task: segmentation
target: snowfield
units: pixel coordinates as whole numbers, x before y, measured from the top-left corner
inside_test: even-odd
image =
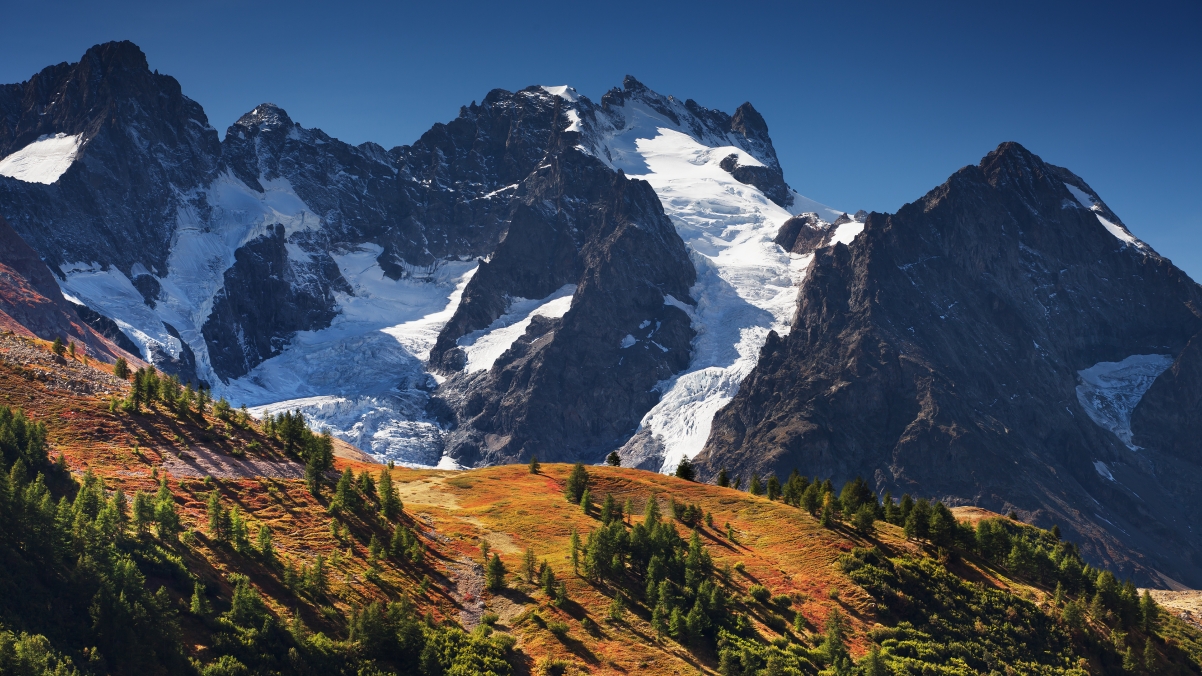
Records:
[[[507,313],[496,320],[488,328],[467,334],[457,341],[467,356],[466,371],[471,372],[491,369],[496,360],[519,338],[524,334],[534,316],[543,316],[549,318],[560,318],[569,311],[577,285],[568,284],[540,301],[521,298],[512,299]]]
[[[662,445],[665,455],[660,472],[673,472],[683,457],[695,458],[707,440],[714,414],[734,397],[742,381],[754,367],[769,331],[787,335],[795,309],[797,293],[813,255],[793,256],[772,242],[783,222],[800,212],[814,212],[829,223],[843,213],[793,193],[793,205],[787,210],[768,199],[758,188],[739,182],[719,165],[724,158],[734,154],[741,166],[765,166],[764,162],[743,148],[736,137],[696,136],[636,97],[621,108],[616,119],[599,114],[582,146],[612,167],[651,184],[685,244],[697,271],[697,282],[690,292],[698,306],[678,305],[689,314],[696,334],[690,367],[659,385],[662,400],[645,415],[640,426]],[[862,222],[842,225],[840,232],[848,241],[863,228]],[[666,101],[682,121],[693,115],[675,100]]]
[[[75,161],[82,142],[82,135],[70,136],[60,133],[53,136],[43,136],[32,143],[0,160],[0,175],[31,183],[54,184]]]
[[[1171,355],[1154,355],[1132,355],[1119,362],[1101,362],[1078,372],[1080,383],[1076,388],[1078,401],[1091,419],[1098,425],[1112,432],[1133,452],[1140,448],[1132,443],[1131,416],[1143,395],[1152,384],[1175,361]]]

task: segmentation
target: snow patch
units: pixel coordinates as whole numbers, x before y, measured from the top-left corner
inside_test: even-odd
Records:
[[[534,316],[561,318],[570,308],[576,285],[567,284],[545,298],[536,300],[517,298],[512,300],[506,313],[497,319],[485,329],[472,332],[460,338],[457,342],[467,356],[466,372],[489,370],[498,358],[519,338],[524,334]]]
[[[574,88],[566,85],[560,86],[540,86],[544,91],[553,96],[557,96],[567,101],[575,103],[579,100],[579,96]]]
[[[623,339],[620,344],[621,349],[627,349],[635,345],[637,341],[633,335],[627,334]]]
[[[33,142],[0,160],[0,175],[31,183],[54,184],[74,162],[81,146],[82,134],[70,136],[60,133],[53,136],[43,135]]]
[[[769,331],[787,334],[794,311],[798,288],[813,257],[790,255],[773,242],[782,223],[797,213],[810,210],[833,219],[844,213],[796,195],[789,210],[775,204],[756,187],[739,182],[719,164],[733,153],[741,165],[764,166],[731,136],[698,136],[635,97],[620,108],[621,122],[607,129],[607,119],[601,114],[587,142],[595,156],[630,177],[649,181],[690,252],[698,277],[690,293],[697,302],[695,307],[668,296],[664,302],[688,313],[695,331],[692,362],[685,371],[659,384],[662,400],[643,417],[640,426],[662,443],[665,454],[661,472],[673,471],[682,457],[696,457],[708,437],[713,415],[735,395],[742,380],[753,369]],[[682,107],[675,113],[685,121],[692,114]]]
[[[1151,384],[1175,361],[1171,355],[1147,355],[1133,355],[1119,362],[1101,362],[1087,369],[1078,371],[1080,383],[1076,388],[1077,399],[1089,417],[1098,425],[1112,432],[1131,450],[1136,451],[1140,448],[1132,443],[1131,414]]]
[[[1098,474],[1104,478],[1113,482],[1115,480],[1111,472],[1105,463],[1100,461],[1094,461],[1093,465]]]
[[[1121,242],[1141,248],[1147,246],[1136,238],[1122,226],[1108,220],[1101,215],[1102,207],[1094,197],[1073,185],[1064,182],[1065,186],[1081,206],[1094,212],[1098,220],[1109,233]]]
[[[862,232],[865,226],[865,222],[855,221],[840,224],[836,229],[832,237],[831,244],[837,243],[841,243],[845,245],[850,245],[856,236]]]

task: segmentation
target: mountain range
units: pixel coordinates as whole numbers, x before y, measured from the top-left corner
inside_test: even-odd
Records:
[[[873,489],[1010,512],[1039,527],[1058,525],[1081,541],[1086,559],[1159,586],[1202,586],[1202,542],[1191,530],[1202,514],[1202,460],[1196,439],[1202,311],[1197,284],[1134,235],[1081,177],[1009,142],[894,214],[850,214],[807,199],[787,185],[763,117],[748,102],[730,114],[654,92],[631,76],[595,102],[566,86],[493,91],[408,146],[350,145],[295,122],[277,105],[262,103],[220,134],[172,77],[151,71],[141,49],[124,42],[97,45],[75,63],[50,66],[23,83],[0,86],[0,215],[47,269],[28,272],[54,321],[16,320],[41,338],[73,336],[97,359],[140,359],[260,415],[293,409],[378,458],[413,467],[460,468],[540,460],[597,463],[616,450],[625,466],[671,472],[684,457],[694,459],[703,477],[804,473],[841,482],[862,475]]]

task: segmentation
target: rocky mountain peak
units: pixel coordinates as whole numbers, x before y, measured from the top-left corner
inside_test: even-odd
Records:
[[[255,130],[265,132],[281,129],[289,129],[295,125],[284,109],[272,103],[264,103],[257,106],[249,112],[240,117],[231,128],[236,127],[247,130]]]

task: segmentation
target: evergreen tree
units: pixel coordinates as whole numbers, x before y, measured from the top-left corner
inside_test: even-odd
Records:
[[[954,545],[957,528],[957,522],[951,511],[941,502],[936,502],[930,512],[928,532],[929,539],[935,546],[947,549]]]
[[[66,349],[61,337],[56,337],[52,345],[51,349],[53,353],[57,358],[62,359]]]
[[[208,531],[211,537],[220,542],[225,542],[229,536],[230,522],[228,513],[223,506],[220,500],[219,490],[212,490],[207,502]]]
[[[721,487],[729,487],[730,483],[727,471],[723,466],[720,470],[717,476],[716,484]]]
[[[118,378],[124,380],[128,380],[129,374],[128,361],[123,357],[118,357],[114,364],[113,371],[113,375]]]
[[[801,503],[801,507],[813,516],[817,514],[822,505],[821,483],[815,481],[808,486],[802,494]]]
[[[163,477],[155,499],[154,512],[154,519],[156,523],[156,532],[159,538],[168,541],[173,541],[182,528],[179,515],[176,507],[174,498],[167,485],[166,477]]]
[[[1071,629],[1079,631],[1083,626],[1083,617],[1080,605],[1075,601],[1070,601],[1064,605],[1061,615],[1061,619],[1064,624]]]
[[[749,491],[750,493],[757,496],[762,495],[764,491],[761,480],[758,474],[752,475]]]
[[[585,490],[587,489],[589,481],[589,476],[582,463],[576,463],[565,481],[564,496],[571,504],[579,504]]]
[[[235,550],[240,553],[244,554],[249,552],[251,548],[248,533],[248,523],[241,510],[236,504],[229,512],[229,527],[230,539]]]
[[[853,518],[853,526],[856,530],[865,535],[871,535],[875,529],[874,525],[876,513],[872,506],[867,504],[862,504],[855,512]]]
[[[541,466],[536,456],[532,454],[529,466],[529,470],[531,474],[537,474],[540,472]]]
[[[535,553],[532,547],[528,546],[525,552],[523,562],[523,569],[527,582],[532,583],[535,581],[536,565]]]
[[[835,519],[833,504],[834,501],[828,499],[823,506],[819,519],[820,525],[825,528],[829,528],[833,527]]]
[[[194,615],[198,617],[204,618],[209,616],[211,612],[211,607],[200,582],[198,581],[194,583],[194,589],[190,605],[190,612]]]
[[[504,588],[506,570],[504,564],[496,553],[494,553],[488,563],[486,570],[486,586],[489,591],[496,592]]]
[[[585,488],[581,496],[580,502],[580,506],[584,514],[589,515],[591,512],[592,504],[591,497],[591,493],[589,489]]]
[[[624,502],[622,514],[625,521],[629,523],[633,515],[633,504],[632,499],[628,497]]]
[[[880,646],[874,643],[870,648],[869,652],[862,660],[860,666],[861,673],[865,676],[887,676],[888,672],[880,655]]]
[[[1143,630],[1147,633],[1151,633],[1155,631],[1158,625],[1159,615],[1159,610],[1157,604],[1151,596],[1148,590],[1145,589],[1140,599],[1140,619]]]
[[[768,499],[774,501],[781,495],[781,485],[775,474],[771,474],[766,483],[766,495]]]
[[[742,485],[743,483],[741,475],[736,475],[731,482],[730,487],[736,490],[742,490]]]
[[[617,467],[621,467],[621,459],[619,454],[616,450],[610,452],[607,457],[606,461],[609,466]]]
[[[353,511],[358,505],[358,494],[354,487],[354,476],[352,467],[347,467],[341,475],[336,485],[334,496],[330,504],[331,511],[336,513],[341,510]]]
[[[691,482],[696,480],[696,471],[694,467],[687,457],[682,457],[675,472],[675,476],[677,477]]]
[[[132,511],[132,524],[136,533],[140,535],[146,533],[149,529],[150,525],[154,520],[154,506],[147,494],[140,490],[137,490],[134,495]]]
[[[257,549],[265,561],[272,563],[275,559],[275,555],[271,530],[266,524],[260,524],[257,537]]]
[[[919,540],[927,540],[929,533],[931,518],[931,508],[929,503],[924,497],[914,504],[905,522],[904,527],[905,534],[908,539]]]
[[[1143,654],[1143,662],[1145,670],[1150,674],[1157,673],[1157,655],[1152,638],[1148,637],[1145,642]]]
[[[392,482],[392,476],[388,467],[381,468],[378,486],[379,496],[379,511],[381,516],[385,519],[390,521],[396,518],[401,511],[402,506]]]
[[[617,506],[612,494],[607,493],[600,513],[600,519],[603,525],[607,525],[611,522],[621,517],[617,510]]]

